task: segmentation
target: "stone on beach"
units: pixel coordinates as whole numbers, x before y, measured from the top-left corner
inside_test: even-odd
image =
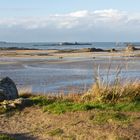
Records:
[[[16,86],[14,82],[13,83],[13,79],[12,81],[9,77],[7,77],[3,78],[0,82],[0,101],[7,100],[12,100],[18,98],[18,91]]]

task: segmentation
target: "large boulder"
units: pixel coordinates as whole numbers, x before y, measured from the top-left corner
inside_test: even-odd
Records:
[[[0,82],[0,101],[7,100],[12,100],[18,98],[18,91],[15,84],[9,77],[7,77],[3,78]]]

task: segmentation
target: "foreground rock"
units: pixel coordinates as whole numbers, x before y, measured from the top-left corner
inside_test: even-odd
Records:
[[[7,100],[12,100],[18,98],[18,91],[15,84],[9,77],[7,77],[3,78],[0,82],[0,101]]]

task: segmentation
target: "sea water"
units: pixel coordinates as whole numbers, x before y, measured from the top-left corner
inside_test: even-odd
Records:
[[[125,42],[90,42],[91,45],[58,45],[61,43],[57,42],[42,42],[38,43],[40,42],[36,43],[38,42],[33,43],[35,42],[29,43],[16,43],[4,42],[6,43],[2,42],[4,43],[0,43],[0,47],[14,47],[21,48],[40,49],[60,49],[58,50],[67,49],[77,49],[86,48],[90,48],[95,47],[93,48],[109,49],[113,48],[118,49],[120,49],[126,47],[127,43]]]

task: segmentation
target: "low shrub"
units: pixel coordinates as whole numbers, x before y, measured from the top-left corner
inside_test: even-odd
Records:
[[[17,140],[15,139],[10,137],[4,134],[0,134],[0,140]]]

